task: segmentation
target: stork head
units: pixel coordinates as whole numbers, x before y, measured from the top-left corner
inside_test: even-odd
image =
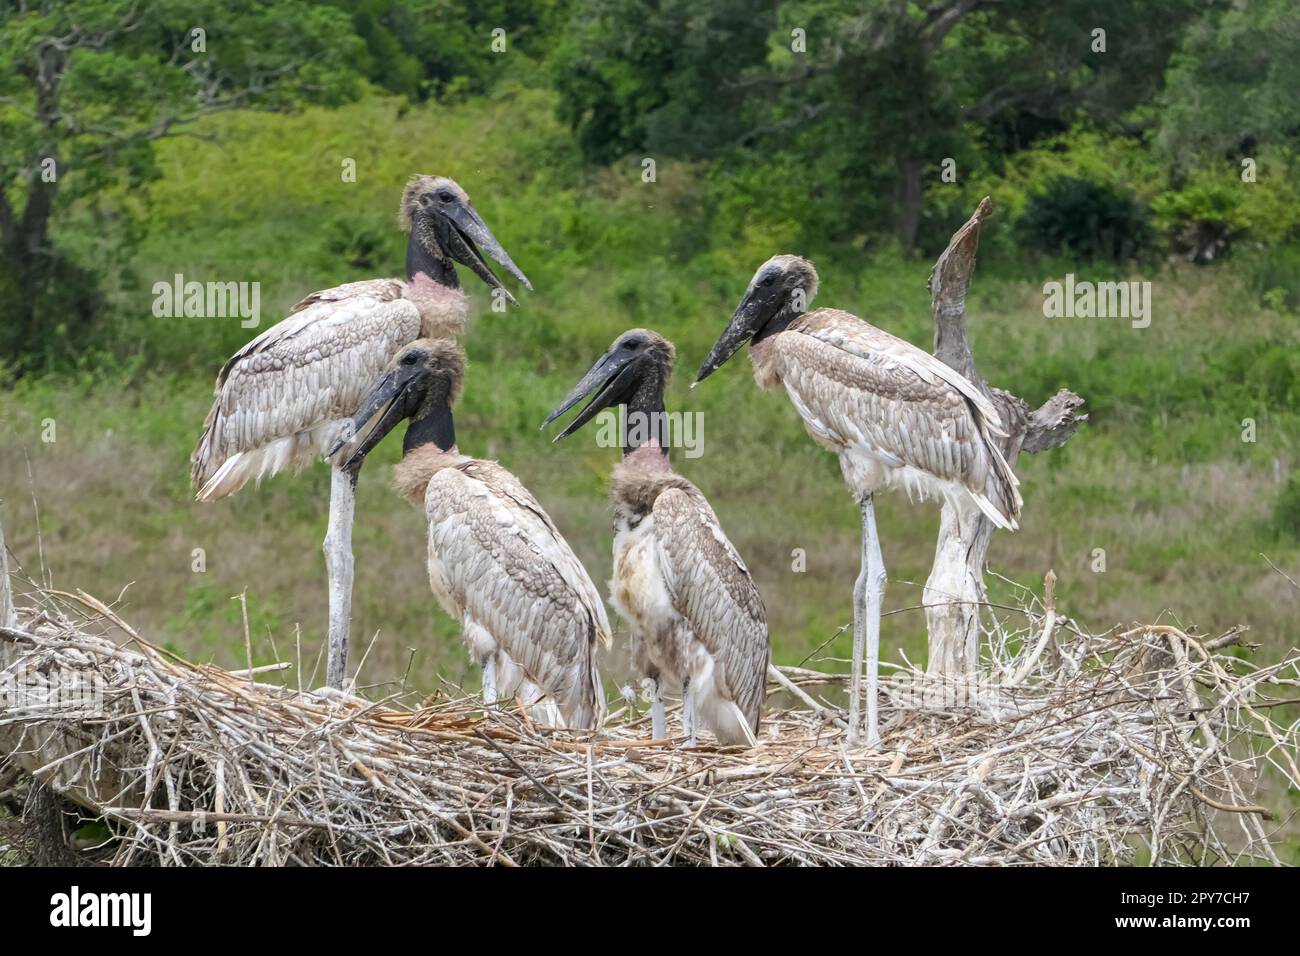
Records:
[[[816,294],[819,280],[815,269],[809,261],[794,255],[777,255],[764,262],[756,272],[729,323],[715,344],[697,375],[697,383],[719,368],[738,351],[745,342],[759,339],[784,328],[797,315],[806,310]]]
[[[642,410],[662,409],[662,399],[675,359],[675,350],[671,342],[655,331],[644,329],[632,329],[620,335],[548,417],[542,427],[551,423],[592,393],[594,397],[557,437],[555,441],[572,434],[602,410],[623,405]]]
[[[407,449],[432,442],[445,451],[456,446],[451,406],[459,395],[465,364],[464,352],[452,341],[443,339],[419,339],[401,349],[365,398],[353,419],[350,437],[339,438],[325,457],[334,459],[345,469],[357,467],[371,450],[403,419],[411,420],[403,448]]]
[[[398,219],[402,227],[410,232],[413,251],[408,253],[408,272],[413,273],[412,252],[419,251],[438,262],[455,261],[469,268],[491,287],[500,289],[512,303],[515,299],[491,270],[481,252],[486,252],[531,291],[531,283],[502,247],[474,208],[466,192],[454,181],[445,177],[414,175],[404,189]]]

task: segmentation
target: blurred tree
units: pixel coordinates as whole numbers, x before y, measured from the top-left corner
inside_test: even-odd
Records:
[[[700,158],[726,154],[732,168],[753,163],[739,153],[762,153],[784,168],[802,170],[803,182],[779,182],[779,189],[817,193],[820,183],[833,183],[834,202],[804,204],[820,237],[844,239],[857,236],[884,211],[905,249],[917,244],[926,186],[937,183],[945,159],[954,159],[959,177],[977,163],[996,162],[1044,135],[1066,130],[1081,113],[1101,124],[1120,126],[1129,110],[1153,97],[1182,25],[1205,0],[1062,0],[1049,6],[1036,0],[932,0],[926,3],[873,0],[805,0],[779,5],[773,0],[721,0],[702,9],[691,0],[576,0],[568,28],[559,35],[552,65],[562,99],[560,116],[575,128],[588,161],[606,163],[633,151]],[[639,19],[636,31],[618,28]]]
[[[574,5],[567,26],[556,34],[557,48],[551,62],[553,77],[561,96],[561,118],[576,130],[583,153],[593,163],[608,164],[637,149],[689,156],[714,155],[727,144],[752,141],[755,127],[770,111],[763,109],[758,94],[773,78],[763,69],[768,53],[768,39],[777,25],[777,0],[721,0],[702,6],[694,0],[582,0]]]
[[[1280,146],[1300,147],[1300,5],[1293,0],[1252,0],[1248,3],[1217,3],[1189,27],[1180,48],[1172,58],[1160,102],[1162,118],[1159,141],[1177,165],[1184,167],[1197,160],[1251,157],[1257,149]]]
[[[20,367],[33,365],[65,346],[95,315],[96,275],[65,260],[51,238],[51,225],[73,200],[116,186],[133,189],[157,174],[151,144],[162,138],[186,134],[194,121],[207,114],[234,109],[285,110],[305,101],[335,103],[358,94],[363,48],[343,11],[301,0],[91,0],[20,0],[0,6],[0,310],[0,358]]]
[[[549,53],[551,27],[562,0],[330,0],[336,6],[350,14],[355,32],[366,43],[366,78],[391,91],[417,100],[485,92],[511,61],[508,54],[516,50],[540,58]],[[493,30],[505,31],[495,37]]]

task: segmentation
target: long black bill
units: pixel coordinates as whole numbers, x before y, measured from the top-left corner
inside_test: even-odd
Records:
[[[467,202],[457,202],[445,212],[453,227],[448,234],[448,250],[455,260],[470,268],[490,287],[501,289],[510,301],[517,304],[513,296],[493,272],[480,252],[479,247],[500,264],[531,291],[532,285],[497,240],[474,208]]]
[[[711,350],[696,376],[695,384],[701,382],[724,364],[748,341],[759,331],[767,317],[766,304],[756,292],[749,292],[735,311],[730,321]]]
[[[338,439],[326,454],[326,458],[332,460],[345,470],[358,465],[389,432],[407,416],[404,397],[413,377],[404,367],[387,372],[367,396],[353,419],[352,434]]]
[[[604,354],[545,420],[542,427],[550,424],[577,404],[590,393],[597,392],[593,398],[553,441],[558,441],[579,429],[603,409],[616,406],[626,400],[634,390],[636,375],[636,356],[624,356],[619,352]]]

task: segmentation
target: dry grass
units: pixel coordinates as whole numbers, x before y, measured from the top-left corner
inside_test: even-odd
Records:
[[[96,442],[90,419],[101,413],[116,423],[123,413],[106,396],[64,422],[55,445],[23,444],[0,426],[0,481],[11,548],[34,577],[43,574],[109,597],[125,592],[129,618],[141,629],[192,657],[238,667],[243,644],[235,595],[247,590],[258,661],[269,659],[268,632],[283,646],[301,623],[305,654],[314,659],[325,638],[325,573],[320,544],[328,495],[328,468],[311,468],[297,478],[281,477],[217,505],[194,504],[185,486],[187,445],[169,457],[159,445],[127,435],[115,445]],[[1043,456],[1022,458],[1023,479],[1034,495],[1021,532],[994,538],[989,566],[1022,580],[1053,566],[1061,577],[1060,591],[1098,628],[1123,620],[1153,620],[1168,606],[1210,630],[1248,621],[1256,638],[1278,654],[1295,642],[1296,595],[1257,554],[1262,550],[1295,576],[1296,545],[1263,534],[1277,490],[1270,475],[1242,463],[1222,462],[1189,467],[1131,460],[1093,462],[1078,454],[1062,469]],[[808,454],[749,486],[723,469],[726,449],[682,468],[705,489],[765,595],[778,660],[793,663],[847,619],[859,560],[857,512],[839,477],[835,459],[796,435]],[[431,688],[440,674],[475,684],[458,632],[430,594],[422,559],[426,537],[416,511],[390,494],[388,461],[401,445],[380,449],[361,480],[355,536],[354,632],[364,640],[383,630],[370,659],[374,673],[401,673],[411,648],[417,648],[412,681]],[[605,502],[606,459],[588,489],[548,458],[514,449],[502,461],[517,471],[545,505],[598,583],[609,570],[609,512]],[[890,580],[886,607],[916,607],[933,557],[937,508],[911,505],[902,497],[882,500],[880,522]],[[883,635],[885,656],[924,653],[924,618],[919,612],[892,617]],[[621,645],[617,654],[602,661],[602,669],[621,677],[629,671]],[[1092,570],[1097,547],[1107,553],[1107,573]],[[806,554],[806,573],[792,571],[792,551]],[[192,568],[195,547],[207,554],[203,573]],[[1159,496],[1158,509],[1134,504]],[[200,421],[205,408],[195,403],[190,416]],[[37,502],[44,541],[37,536]],[[847,654],[847,636],[835,648]]]
[[[678,741],[649,742],[647,720],[625,707],[596,735],[536,728],[512,706],[485,714],[472,698],[440,696],[404,710],[397,701],[305,693],[185,661],[143,640],[109,608],[87,595],[32,589],[14,629],[0,629],[0,664],[100,679],[106,692],[92,714],[65,706],[0,716],[0,742],[24,772],[107,819],[115,835],[109,856],[114,864],[947,864],[1276,863],[1274,820],[1252,795],[1268,765],[1297,787],[1297,728],[1274,721],[1275,704],[1300,689],[1300,657],[1258,667],[1232,655],[1250,649],[1236,630],[1210,641],[1161,625],[1092,637],[1050,610],[1032,609],[1025,632],[992,634],[992,680],[978,686],[943,684],[905,667],[886,681],[883,746],[877,751],[847,749],[841,712],[808,693],[836,678],[791,667],[773,674],[774,686],[805,706],[770,710],[757,748],[686,748]]]

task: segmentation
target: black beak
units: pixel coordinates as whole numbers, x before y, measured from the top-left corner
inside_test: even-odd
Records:
[[[543,424],[543,428],[558,418],[578,403],[587,395],[599,389],[597,393],[587,405],[553,441],[557,441],[573,433],[603,409],[619,405],[632,395],[635,389],[638,373],[638,353],[625,354],[625,350],[619,349],[602,356],[558,406],[552,411]]]
[[[701,382],[728,361],[745,343],[753,338],[776,312],[779,304],[775,296],[758,287],[748,292],[735,311],[730,321],[713,347],[697,374],[695,384]]]
[[[442,211],[451,228],[446,230],[445,241],[446,248],[454,260],[472,269],[488,286],[502,290],[511,303],[518,303],[492,271],[479,251],[480,247],[531,291],[531,283],[501,246],[472,205],[467,202],[457,202]]]
[[[370,392],[353,418],[351,435],[339,438],[326,454],[326,460],[336,460],[341,468],[348,469],[358,465],[379,442],[399,423],[408,416],[406,396],[419,371],[418,367],[401,366],[386,373]]]

